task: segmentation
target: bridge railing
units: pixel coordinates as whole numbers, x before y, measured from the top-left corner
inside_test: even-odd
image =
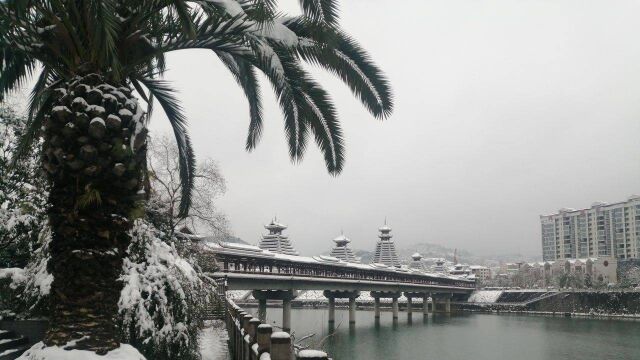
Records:
[[[274,331],[271,325],[263,323],[237,305],[231,300],[225,297],[226,305],[226,314],[225,318],[229,339],[229,347],[233,360],[292,360],[296,359],[301,360],[330,360],[325,352],[314,350],[296,350],[292,342],[292,338],[289,333],[285,332]]]

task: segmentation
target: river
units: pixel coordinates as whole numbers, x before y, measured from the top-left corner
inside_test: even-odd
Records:
[[[412,322],[407,321],[407,313],[400,313],[400,320],[394,325],[390,312],[382,312],[379,324],[375,324],[372,311],[357,311],[356,326],[349,328],[347,310],[336,309],[336,325],[332,335],[328,337],[327,309],[293,309],[292,314],[292,329],[297,339],[312,333],[316,334],[307,342],[313,348],[321,348],[336,360],[388,360],[421,359],[454,360],[470,359],[477,360],[500,360],[504,359],[533,360],[549,359],[560,360],[586,359],[607,360],[640,360],[640,321],[573,318],[515,315],[502,315],[470,313],[431,316],[425,321],[421,313],[414,313]],[[281,324],[281,309],[268,308],[268,322],[277,325]],[[255,308],[246,310],[255,312]]]

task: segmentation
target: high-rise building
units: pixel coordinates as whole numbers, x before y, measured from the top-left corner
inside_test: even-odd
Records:
[[[373,262],[378,263],[384,264],[388,266],[400,267],[401,265],[397,253],[394,242],[390,233],[392,229],[387,225],[385,220],[385,224],[381,227],[379,229],[380,234],[378,235],[379,239],[376,245]]]
[[[333,240],[336,244],[332,249],[330,253],[330,256],[337,258],[346,262],[359,262],[352,250],[348,245],[350,243],[350,239],[343,234],[340,235]]]
[[[287,228],[287,226],[277,222],[277,219],[273,219],[270,224],[264,226],[269,232],[269,234],[264,234],[259,244],[259,247],[264,250],[268,250],[272,252],[290,255],[299,255],[297,251],[294,249],[287,236],[281,233]]]
[[[558,213],[540,216],[543,260],[548,261],[563,259],[598,257],[614,257],[620,259],[635,259],[640,258],[640,196],[635,195],[630,197],[627,201],[610,204],[599,202],[593,203],[591,207],[579,210],[566,208],[560,209]]]

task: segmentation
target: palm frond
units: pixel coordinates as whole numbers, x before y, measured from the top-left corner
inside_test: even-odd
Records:
[[[29,100],[28,109],[29,114],[25,126],[25,130],[20,139],[17,147],[12,155],[11,167],[16,166],[32,149],[33,142],[38,138],[38,134],[42,126],[45,115],[49,109],[51,90],[53,87],[60,83],[60,80],[52,81],[50,70],[44,69],[41,72],[35,85],[31,92]]]
[[[306,139],[307,129],[304,125],[302,118],[303,106],[303,99],[299,96],[295,96],[294,88],[295,84],[295,78],[288,78],[286,75],[286,69],[280,56],[284,55],[284,50],[278,50],[266,41],[255,41],[252,44],[256,56],[246,57],[247,61],[251,61],[254,66],[264,73],[271,84],[278,98],[279,104],[284,116],[285,124],[285,132],[287,139],[290,158],[295,162],[302,160],[306,147]]]
[[[83,76],[91,72],[99,73],[108,83],[119,86],[132,86],[148,104],[147,113],[152,113],[153,99],[157,99],[170,121],[179,147],[182,187],[181,215],[186,215],[190,204],[195,163],[191,143],[186,130],[186,119],[174,91],[167,82],[159,80],[167,66],[165,57],[168,52],[189,49],[209,49],[217,54],[242,89],[249,103],[250,119],[246,147],[250,152],[261,138],[263,124],[262,103],[257,71],[264,73],[272,86],[283,114],[285,131],[291,160],[298,163],[303,157],[311,133],[322,152],[330,174],[339,174],[344,165],[344,142],[335,107],[326,91],[303,68],[302,61],[317,65],[339,77],[375,117],[383,119],[389,116],[393,108],[393,97],[387,79],[365,50],[352,38],[340,29],[338,23],[338,0],[298,0],[303,13],[300,17],[288,18],[277,12],[277,0],[107,0],[63,1],[0,0],[0,97],[24,84],[37,67],[43,70],[30,98],[29,132],[34,139],[49,104],[49,89],[55,81],[67,82],[78,75]]]
[[[323,153],[328,171],[332,174],[339,174],[343,168],[344,160],[344,147],[342,135],[335,109],[327,94],[311,77],[302,67],[298,60],[288,52],[286,48],[262,42],[255,45],[256,49],[260,56],[255,59],[254,65],[264,73],[270,81],[276,93],[285,118],[285,131],[288,141],[290,157],[295,163],[303,158],[306,147],[306,140],[309,129],[313,132],[316,142]]]
[[[330,26],[338,26],[338,5],[336,0],[299,0],[300,5],[305,15],[314,22],[323,23]]]
[[[262,106],[259,85],[254,68],[248,61],[225,52],[215,51],[219,58],[232,74],[238,84],[243,90],[249,104],[250,112],[250,121],[246,144],[246,149],[249,151],[253,150],[259,141],[262,133]]]
[[[299,56],[306,61],[324,68],[336,75],[347,85],[354,94],[374,116],[383,119],[389,116],[393,109],[393,98],[389,82],[367,53],[354,39],[337,29],[311,23],[303,19],[297,18],[284,23],[305,41],[297,48]]]
[[[113,70],[120,68],[118,58],[116,42],[118,38],[119,22],[117,16],[116,9],[117,1],[111,0],[94,0],[88,3],[91,5],[89,10],[92,17],[93,24],[90,29],[92,30],[93,34],[92,42],[95,60],[112,65]]]
[[[186,127],[187,120],[183,113],[182,108],[177,99],[174,95],[175,91],[166,81],[148,78],[138,79],[148,90],[150,95],[157,99],[166,114],[173,129],[179,153],[179,161],[181,185],[181,199],[179,216],[187,216],[192,199],[191,196],[194,184],[195,165],[195,157],[190,139]]]
[[[0,101],[2,101],[4,97],[12,91],[24,85],[28,79],[32,74],[35,67],[35,62],[31,59],[18,52],[13,51],[9,46],[0,47]]]

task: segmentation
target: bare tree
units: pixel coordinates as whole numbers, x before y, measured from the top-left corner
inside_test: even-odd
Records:
[[[226,192],[225,181],[216,162],[210,158],[204,158],[197,164],[194,176],[194,186],[192,192],[192,203],[187,216],[180,216],[179,208],[182,198],[180,175],[179,152],[175,141],[166,135],[162,135],[154,138],[150,141],[148,162],[150,189],[149,211],[163,222],[166,229],[172,233],[179,229],[187,229],[193,233],[219,234],[227,232],[227,219],[215,206],[214,201]]]

